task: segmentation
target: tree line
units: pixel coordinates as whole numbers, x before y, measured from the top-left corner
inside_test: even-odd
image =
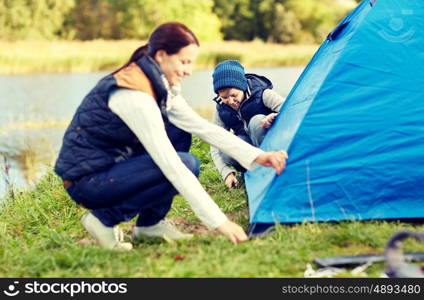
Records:
[[[320,42],[328,33],[360,0],[0,0],[0,40],[52,40],[56,39],[77,40],[108,39],[147,39],[150,32],[159,24],[169,21],[179,21],[190,27],[198,36],[201,41],[232,40],[251,41],[257,39],[267,42],[284,43],[309,43]]]

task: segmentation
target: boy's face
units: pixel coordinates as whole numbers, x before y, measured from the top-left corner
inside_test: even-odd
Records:
[[[244,92],[241,90],[234,88],[228,88],[217,91],[220,97],[220,98],[224,104],[228,105],[232,108],[236,110],[240,107],[240,105],[244,99]]]

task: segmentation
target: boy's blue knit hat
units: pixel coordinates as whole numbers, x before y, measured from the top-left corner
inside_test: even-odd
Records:
[[[235,60],[227,60],[220,63],[216,66],[212,76],[213,78],[213,84],[215,93],[224,88],[236,88],[246,92],[247,88],[247,81],[245,77],[244,67],[240,63],[239,61]]]

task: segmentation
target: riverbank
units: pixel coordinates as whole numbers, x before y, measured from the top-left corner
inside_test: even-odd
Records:
[[[108,71],[117,68],[128,60],[131,53],[144,42],[137,41],[115,41],[96,40],[92,41],[18,41],[14,42],[0,41],[0,75],[13,74],[48,73],[63,73]],[[229,42],[202,43],[200,55],[195,63],[195,69],[212,69],[216,63],[226,59],[238,59],[247,67],[253,68],[258,67],[301,66],[308,62],[317,49],[319,45],[291,45],[269,44],[258,41],[250,42],[245,42],[227,41]]]
[[[298,224],[291,226],[278,226],[275,232],[267,236],[236,245],[231,244],[227,239],[201,225],[181,196],[176,197],[171,211],[168,215],[182,230],[196,234],[192,240],[169,243],[164,241],[153,240],[136,244],[131,252],[116,252],[98,247],[83,228],[79,220],[87,211],[70,200],[57,176],[50,172],[30,191],[20,191],[2,203],[0,214],[0,277],[7,277],[212,277],[303,277],[307,264],[312,264],[314,258],[330,256],[383,253],[385,245],[390,236],[400,230],[424,230],[424,225],[413,225],[396,222],[375,221],[371,222],[311,223]],[[246,197],[243,189],[227,190],[211,162],[208,145],[195,138],[191,150],[202,161],[202,170],[200,180],[224,212],[232,219],[246,228],[248,224]],[[350,269],[342,270],[336,277],[379,277],[384,266],[380,263],[371,266],[362,273],[352,274]],[[408,241],[405,245],[405,252],[424,251],[424,245],[414,241]],[[132,225],[130,221],[121,226],[125,233],[125,239],[129,241]]]

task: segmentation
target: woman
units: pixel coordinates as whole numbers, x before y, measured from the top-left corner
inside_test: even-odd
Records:
[[[193,62],[198,55],[199,43],[194,34],[185,26],[179,23],[164,23],[153,32],[147,44],[137,49],[125,65],[101,80],[85,98],[77,110],[66,132],[55,168],[56,173],[63,179],[65,188],[73,200],[92,211],[82,217],[82,224],[101,246],[116,249],[132,249],[131,243],[122,243],[122,233],[116,225],[138,216],[133,233],[134,239],[146,236],[173,239],[184,239],[192,236],[181,232],[164,219],[171,206],[173,196],[179,193],[186,199],[197,216],[210,228],[216,229],[235,243],[247,240],[247,236],[240,226],[228,220],[197,180],[199,173],[199,162],[196,157],[188,153],[192,137],[187,131],[196,135],[238,160],[247,169],[251,169],[256,163],[274,167],[278,175],[285,168],[286,152],[273,152],[265,153],[201,118],[189,107],[178,91],[182,78],[191,74]]]

